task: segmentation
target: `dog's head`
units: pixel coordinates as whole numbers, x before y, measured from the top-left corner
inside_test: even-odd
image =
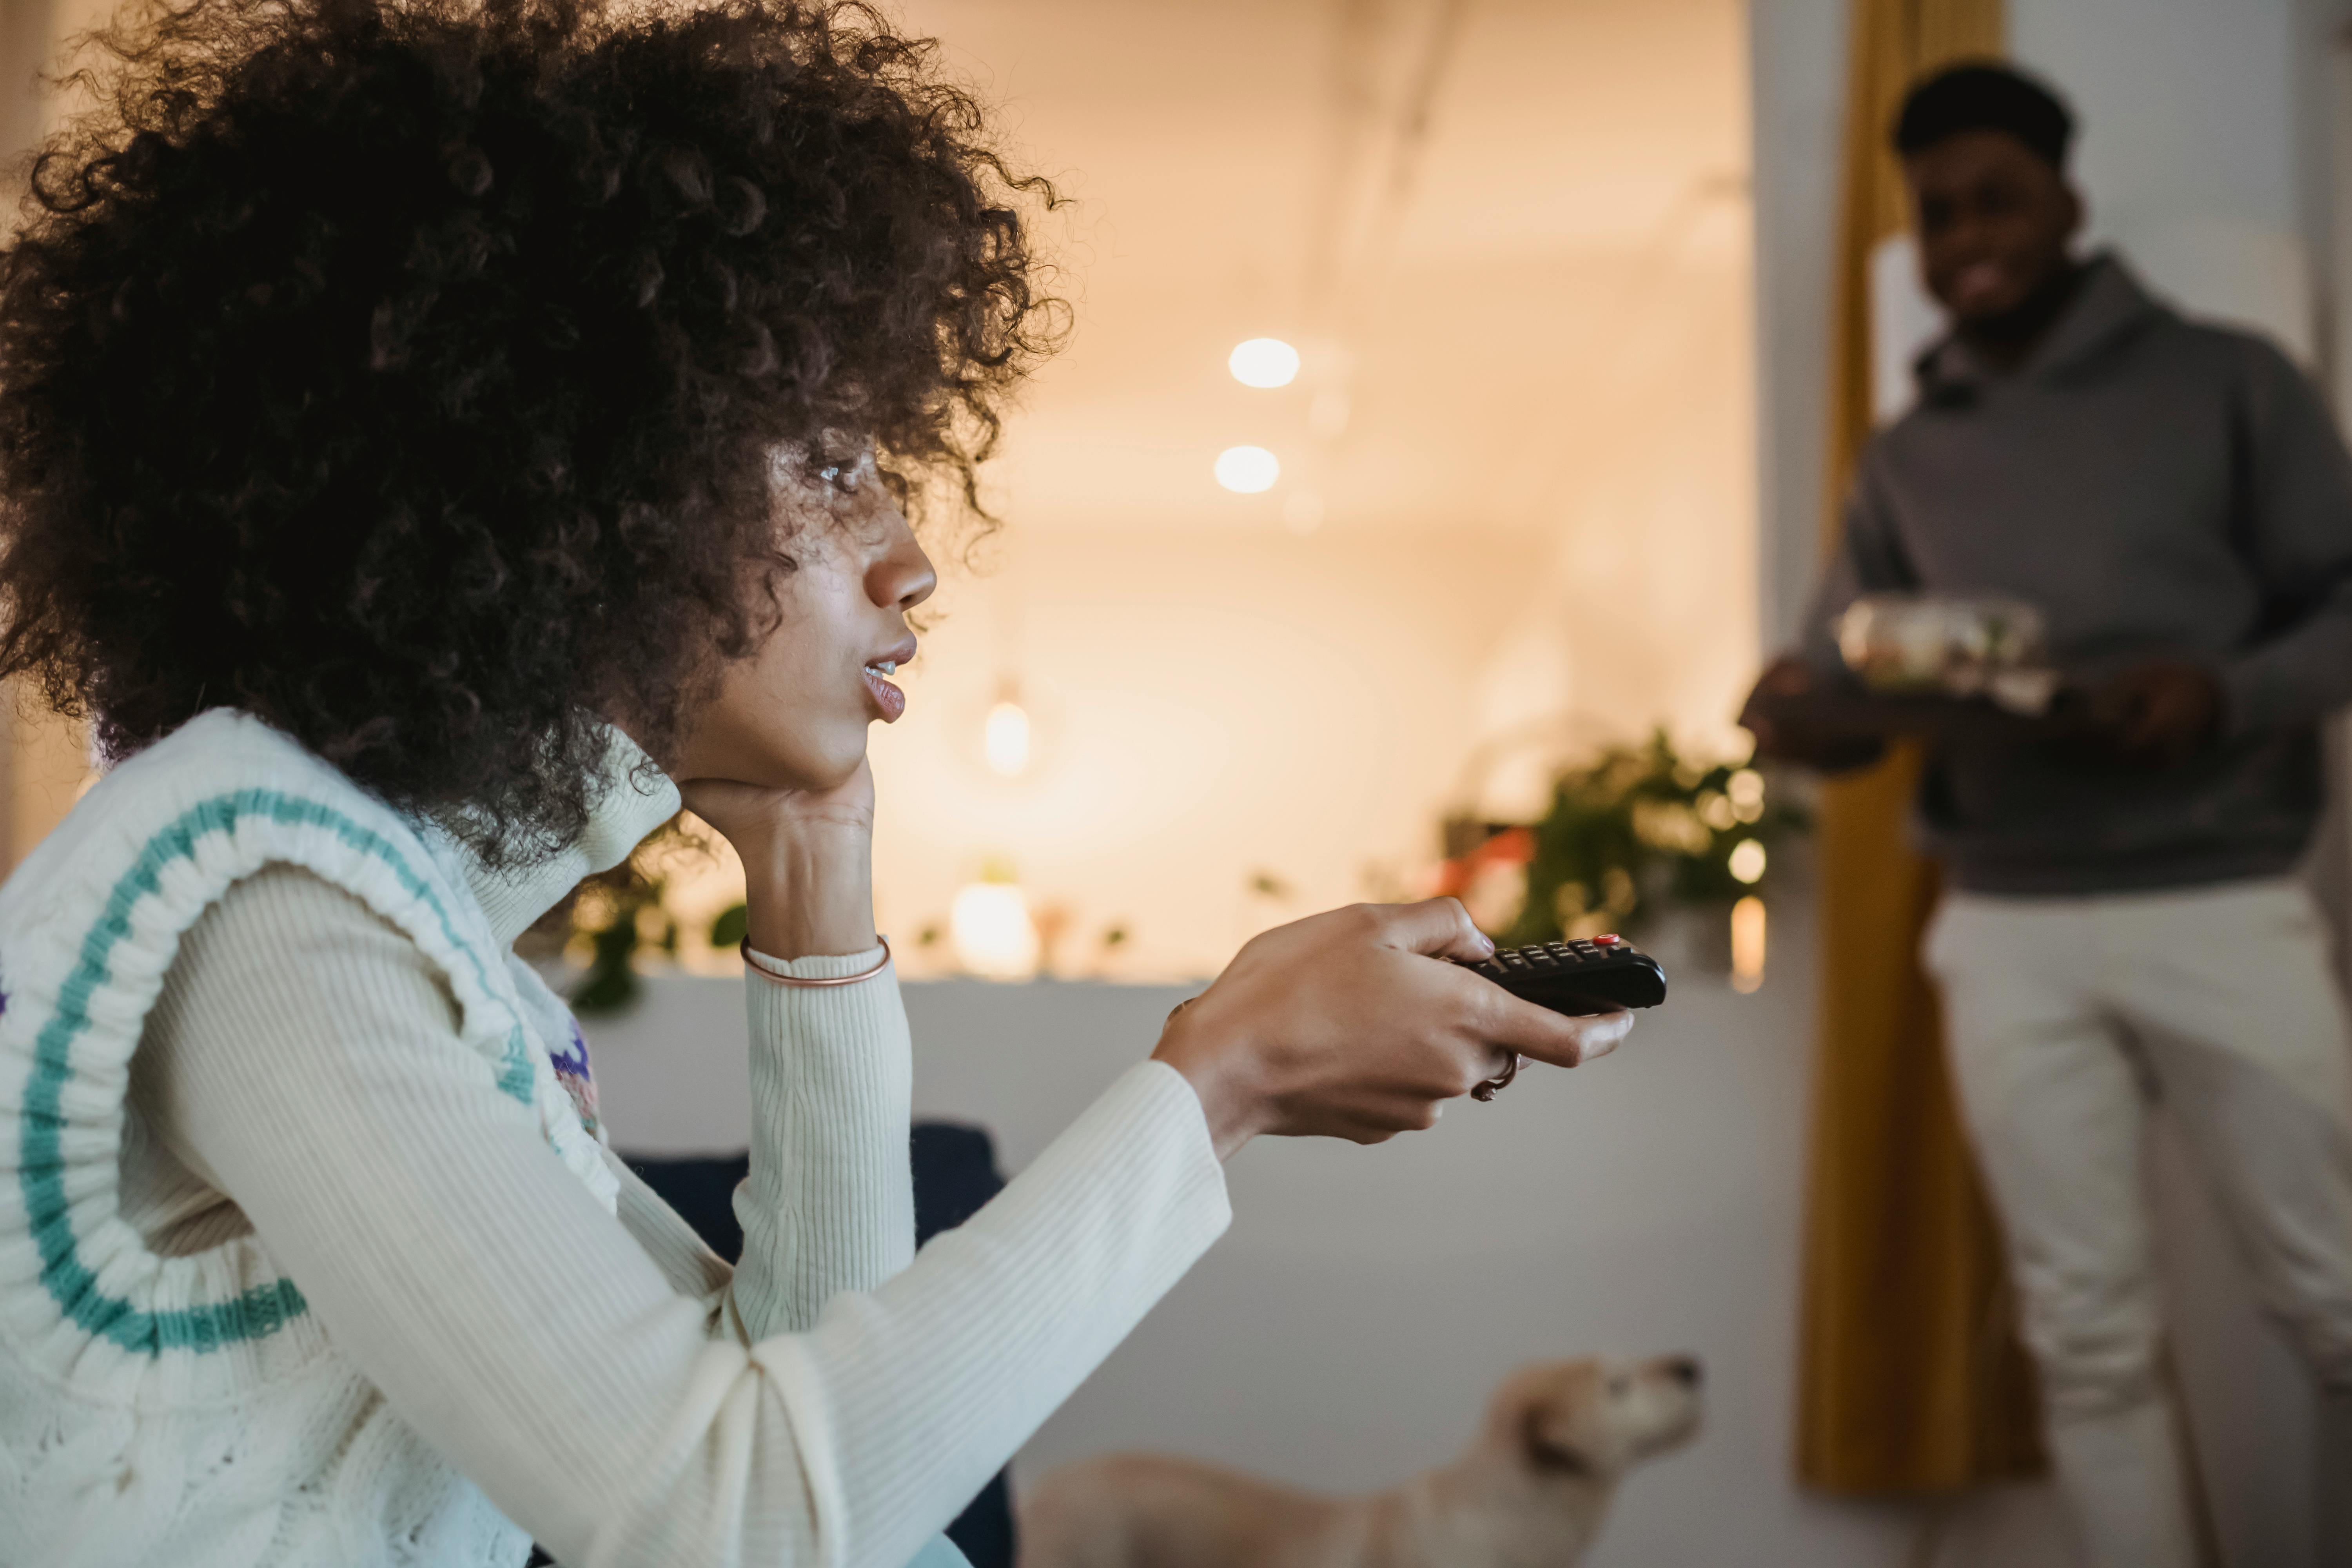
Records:
[[[1505,1382],[1489,1408],[1489,1436],[1514,1450],[1521,1464],[1538,1473],[1610,1480],[1640,1461],[1678,1447],[1693,1436],[1699,1425],[1701,1367],[1694,1357],[1673,1356],[1632,1362],[1601,1358],[1525,1366]]]

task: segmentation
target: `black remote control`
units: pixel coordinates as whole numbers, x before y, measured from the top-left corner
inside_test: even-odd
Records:
[[[1589,1016],[1615,1008],[1647,1008],[1663,1003],[1666,994],[1665,975],[1657,962],[1616,935],[1604,935],[1588,939],[1532,944],[1499,951],[1486,960],[1465,965],[1518,996],[1569,1016]]]

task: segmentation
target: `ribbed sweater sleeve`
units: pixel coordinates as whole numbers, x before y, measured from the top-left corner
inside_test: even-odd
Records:
[[[912,1072],[908,1028],[893,972],[870,980],[835,987],[789,987],[747,973],[754,1137],[749,1173],[734,1202],[746,1240],[727,1304],[745,1342],[809,1329],[825,1302],[844,1290],[870,1290],[903,1269],[914,1256],[915,1224],[908,1147]],[[786,963],[755,953],[752,963],[768,972],[805,979],[863,973],[884,955],[878,948],[866,954],[804,958]]]
[[[1221,1173],[1191,1089],[1162,1065],[1143,1063],[1119,1080],[992,1205],[906,1266],[904,1173],[884,1173],[866,1140],[887,1132],[904,1165],[903,1027],[891,984],[754,994],[761,1130],[773,1169],[756,1168],[738,1205],[771,1237],[717,1310],[698,1284],[718,1275],[625,1185],[622,1221],[605,1213],[541,1141],[529,1110],[498,1091],[488,1064],[457,1037],[450,998],[416,949],[348,896],[299,871],[274,869],[239,884],[188,933],[142,1047],[133,1093],[159,1138],[237,1203],[344,1354],[418,1433],[570,1566],[811,1564],[902,1568],[1223,1230],[1228,1217]],[[826,1279],[852,1284],[816,1310]],[[853,1136],[824,1115],[838,1096]]]

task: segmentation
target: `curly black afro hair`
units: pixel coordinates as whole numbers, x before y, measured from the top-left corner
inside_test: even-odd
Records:
[[[1008,174],[971,98],[937,77],[929,43],[899,37],[867,6],[755,0],[628,9],[574,0],[173,0],[83,45],[100,108],[37,152],[19,230],[0,251],[0,674],[28,676],[58,709],[89,717],[107,753],[135,752],[211,706],[238,706],[283,729],[399,806],[467,818],[488,848],[553,845],[579,830],[611,717],[663,755],[682,707],[721,660],[752,647],[776,601],[750,588],[793,566],[771,468],[780,447],[831,453],[874,442],[903,498],[938,479],[966,507],[1006,390],[1055,335],[1019,209],[1044,184]]]

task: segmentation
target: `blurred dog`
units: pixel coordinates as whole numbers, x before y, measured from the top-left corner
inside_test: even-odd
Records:
[[[1568,1568],[1579,1562],[1596,1535],[1619,1479],[1633,1465],[1688,1441],[1699,1421],[1700,1363],[1682,1356],[1636,1363],[1593,1360],[1531,1364],[1510,1374],[1490,1402],[1478,1439],[1462,1458],[1387,1492],[1359,1498],[1318,1497],[1189,1460],[1147,1455],[1112,1455],[1051,1471],[1020,1507],[1020,1568]]]

